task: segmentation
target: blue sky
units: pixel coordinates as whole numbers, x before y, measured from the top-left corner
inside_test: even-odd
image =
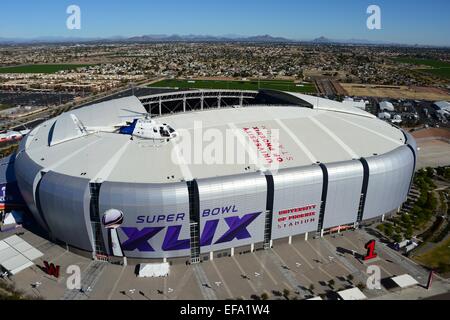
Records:
[[[361,39],[390,41],[411,44],[450,45],[450,1],[444,0],[298,0],[178,0],[165,1],[145,0],[38,0],[7,0],[0,3],[0,37],[28,38],[48,36],[91,37],[130,36],[148,34],[197,34],[220,35],[228,34],[251,35],[267,34],[302,40],[307,40],[322,36],[334,39]],[[367,16],[366,9],[370,4],[380,5],[382,12],[382,30],[367,30],[366,25]],[[66,30],[66,8],[72,4],[80,5],[82,16],[81,30]]]

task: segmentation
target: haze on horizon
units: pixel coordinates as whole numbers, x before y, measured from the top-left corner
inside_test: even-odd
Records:
[[[373,42],[387,42],[403,44],[418,45],[450,46],[450,20],[448,16],[450,5],[449,0],[395,0],[353,0],[349,1],[327,0],[305,1],[301,0],[235,0],[223,1],[191,0],[174,0],[169,3],[161,1],[134,0],[130,2],[115,0],[98,0],[94,1],[80,0],[63,0],[56,2],[52,0],[19,0],[0,3],[0,38],[24,38],[28,39],[47,37],[92,38],[130,37],[151,34],[187,34],[220,36],[227,35],[253,36],[267,34],[294,40],[311,40],[322,36],[335,40],[363,39]],[[366,24],[368,6],[373,4],[380,6],[382,17],[382,30],[368,30]],[[70,30],[66,29],[67,7],[74,4],[81,8],[81,30]]]

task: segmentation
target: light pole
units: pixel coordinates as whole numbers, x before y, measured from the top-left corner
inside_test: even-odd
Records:
[[[35,288],[38,293],[40,297],[41,294],[39,289],[38,289],[41,284],[42,286],[42,283],[40,282],[36,282],[32,284],[31,285],[31,286],[34,290]]]

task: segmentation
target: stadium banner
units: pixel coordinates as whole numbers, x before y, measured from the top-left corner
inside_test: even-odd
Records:
[[[170,258],[190,256],[189,196],[186,183],[160,184],[130,184],[106,182],[101,187],[99,203],[99,214],[104,214],[111,210],[116,210],[123,213],[119,221],[112,221],[116,226],[118,241],[125,256],[133,258]],[[103,230],[104,239],[111,255],[118,251],[114,246],[116,242],[111,235],[110,230],[107,225]]]
[[[200,239],[201,253],[203,253],[239,247],[264,241],[264,226],[266,210],[267,190],[267,184],[264,175],[257,173],[239,175],[227,177],[199,180],[198,185],[200,201]]]
[[[323,173],[319,166],[310,166],[312,167],[279,170],[273,177],[274,183],[274,197],[272,227],[272,238],[273,240],[306,233],[317,230],[319,217],[321,198],[323,183]]]

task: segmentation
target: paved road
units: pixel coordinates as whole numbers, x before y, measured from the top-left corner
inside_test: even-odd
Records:
[[[217,296],[212,288],[211,284],[207,277],[205,272],[201,266],[200,264],[195,264],[193,267],[194,273],[200,289],[206,301],[207,300],[217,300]]]

